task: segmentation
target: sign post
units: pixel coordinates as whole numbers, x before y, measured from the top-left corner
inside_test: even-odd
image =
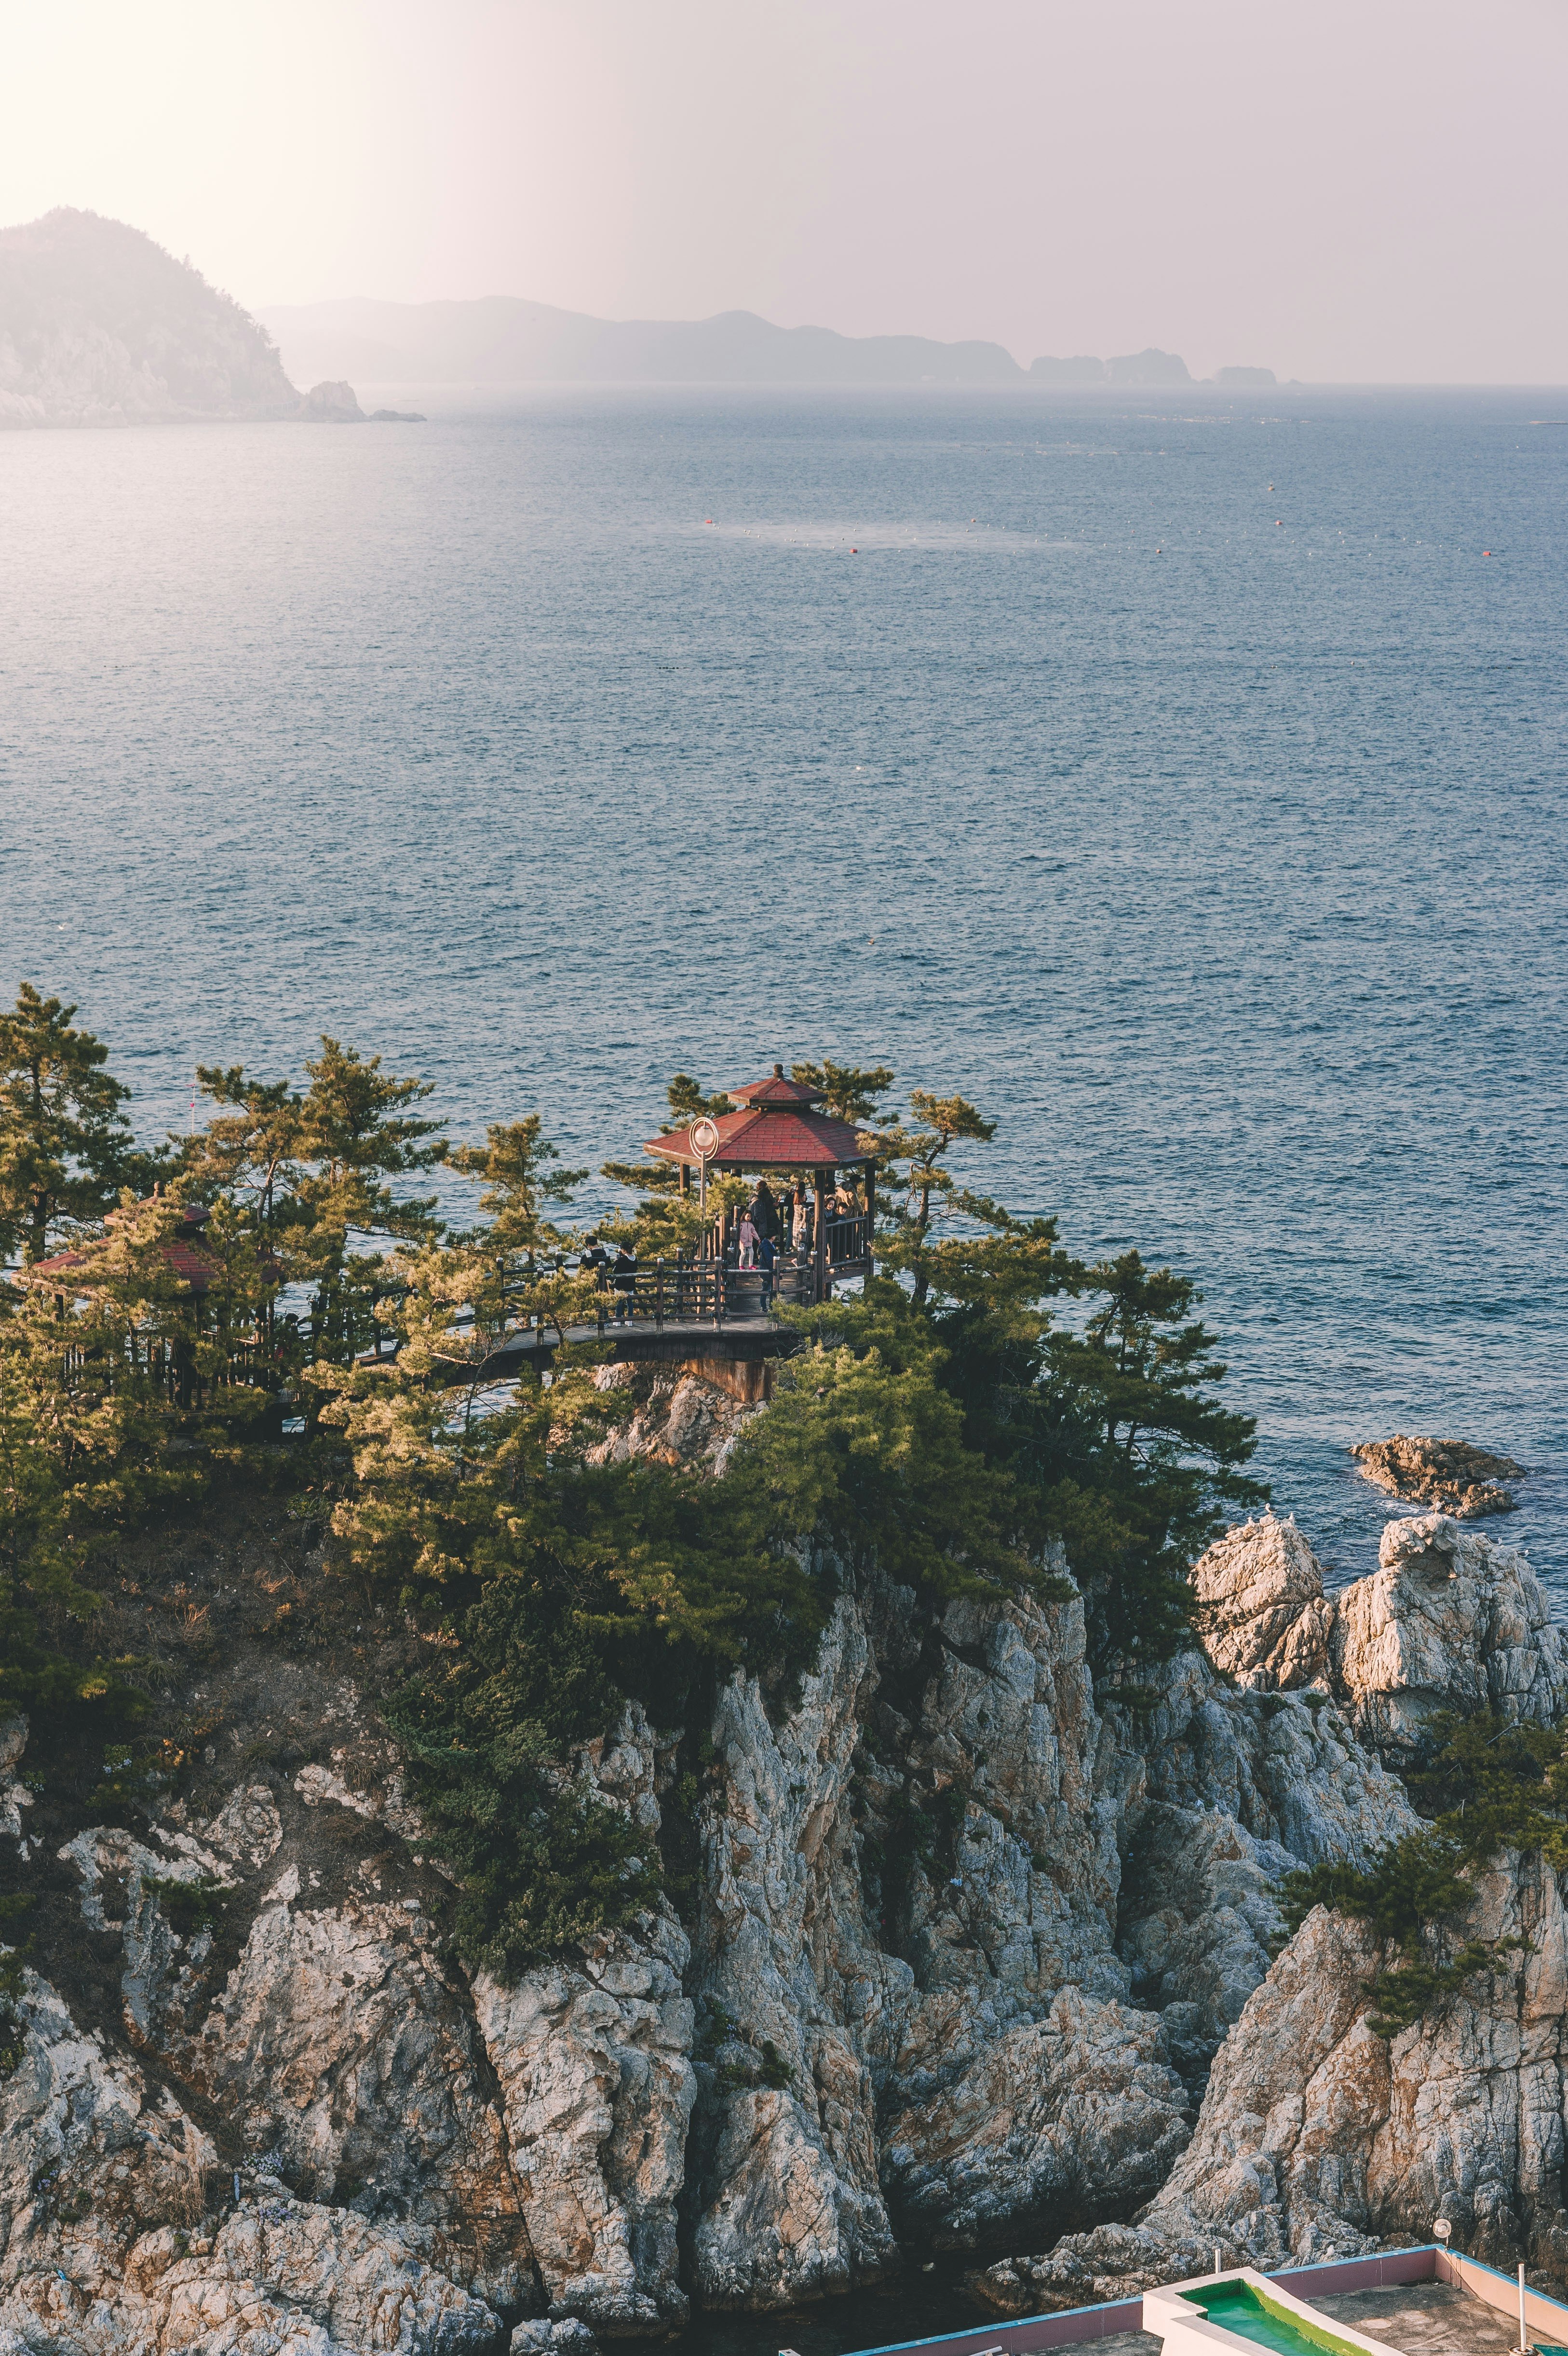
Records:
[[[706,1219],[709,1162],[716,1151],[720,1141],[716,1124],[705,1115],[692,1125],[689,1134],[692,1147],[699,1157],[699,1207]]]

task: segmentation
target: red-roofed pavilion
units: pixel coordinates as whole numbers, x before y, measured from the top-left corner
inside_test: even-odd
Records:
[[[644,1151],[652,1157],[678,1165],[684,1194],[692,1171],[784,1175],[814,1190],[812,1297],[827,1299],[832,1276],[869,1275],[872,1271],[876,1166],[854,1127],[822,1109],[823,1092],[785,1076],[781,1064],[769,1077],[728,1092],[737,1109],[709,1119],[698,1119],[645,1142]],[[830,1220],[827,1194],[841,1176],[863,1178],[865,1209],[848,1218]],[[709,1244],[714,1257],[722,1258],[726,1237],[717,1226]]]
[[[214,1273],[212,1263],[198,1248],[197,1239],[210,1215],[204,1207],[182,1205],[180,1227],[159,1246],[160,1253],[175,1278],[199,1297],[208,1290]],[[95,1258],[91,1252],[69,1248],[17,1269],[17,1281],[52,1283],[63,1291],[80,1271],[91,1269]],[[115,1225],[123,1214],[112,1210],[107,1214],[105,1225]]]

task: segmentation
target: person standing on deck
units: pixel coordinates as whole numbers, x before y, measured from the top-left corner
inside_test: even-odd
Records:
[[[763,1177],[758,1183],[751,1207],[751,1214],[760,1237],[776,1239],[780,1232],[778,1205]]]
[[[773,1271],[775,1261],[775,1247],[772,1235],[764,1233],[760,1237],[757,1248],[757,1261],[762,1273],[761,1300],[764,1315],[770,1310],[773,1292]]]
[[[616,1304],[616,1322],[623,1322],[633,1308],[637,1264],[635,1250],[629,1242],[618,1245],[612,1279],[613,1289],[618,1297]]]
[[[802,1182],[797,1183],[794,1191],[791,1227],[791,1242],[793,1250],[796,1257],[802,1257],[805,1250],[809,1215],[808,1205],[809,1199],[807,1187]]]
[[[739,1266],[747,1270],[755,1267],[759,1233],[749,1206],[742,1215],[739,1231],[739,1243],[740,1247]]]

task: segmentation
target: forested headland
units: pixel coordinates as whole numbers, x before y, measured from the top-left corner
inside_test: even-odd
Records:
[[[722,1477],[655,1461],[594,1462],[616,1402],[594,1378],[603,1348],[563,1346],[550,1367],[486,1382],[484,1366],[516,1321],[592,1312],[571,1205],[590,1173],[563,1166],[537,1109],[457,1143],[422,1082],[325,1037],[298,1082],[238,1066],[200,1071],[208,1117],[188,1137],[139,1139],[111,1049],[66,1005],[26,985],[0,1028],[0,1544],[4,1567],[0,1706],[65,1717],[103,1751],[126,1793],[182,1745],[163,1714],[154,1665],[100,1641],[103,1601],[129,1536],[246,1483],[325,1533],[320,1580],[418,1633],[425,1665],[379,1701],[410,1757],[432,1841],[460,1885],[451,1933],[464,1956],[511,1971],[645,1905],[667,1868],[630,1823],[560,1770],[562,1759],[635,1697],[664,1720],[740,1664],[781,1695],[811,1658],[844,1563],[868,1559],[928,1598],[1063,1593],[1063,1556],[1085,1599],[1093,1670],[1103,1689],[1126,1690],[1184,1640],[1195,1607],[1185,1570],[1234,1507],[1257,1501],[1252,1419],[1221,1403],[1222,1367],[1190,1281],[1131,1252],[1095,1265],[1075,1257],[1051,1217],[1018,1217],[980,1190],[993,1123],[957,1094],[916,1087],[901,1115],[891,1070],[799,1066],[859,1128],[881,1173],[878,1275],[860,1294],[786,1316],[800,1334],[768,1411],[749,1419]],[[695,1214],[656,1168],[608,1163],[626,1204],[597,1231],[672,1248]],[[709,1100],[685,1072],[669,1087],[672,1119]],[[371,1329],[396,1336],[396,1354],[363,1362]],[[173,1245],[186,1238],[206,1271],[197,1287]],[[437,1181],[472,1208],[439,1213]]]

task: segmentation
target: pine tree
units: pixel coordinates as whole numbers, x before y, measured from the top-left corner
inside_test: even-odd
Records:
[[[942,1098],[918,1088],[912,1093],[911,1106],[922,1128],[896,1128],[876,1138],[878,1162],[893,1173],[905,1199],[893,1212],[894,1228],[886,1265],[904,1267],[912,1275],[915,1302],[924,1302],[930,1281],[929,1256],[931,1235],[937,1206],[951,1202],[953,1208],[964,1211],[979,1199],[965,1194],[946,1161],[952,1146],[960,1141],[990,1142],[998,1124],[986,1119],[960,1095]]]
[[[91,1033],[73,1026],[76,1006],[43,997],[31,983],[22,982],[15,1008],[0,1017],[0,1263],[10,1261],[19,1249],[27,1263],[47,1257],[61,1223],[93,1221],[113,1204],[129,1173],[133,1142],[122,1108],[130,1092],[106,1070],[108,1049]]]
[[[314,1283],[312,1337],[316,1357],[341,1362],[369,1338],[372,1302],[383,1270],[379,1251],[354,1251],[353,1244],[385,1237],[405,1242],[425,1242],[439,1233],[435,1196],[400,1195],[385,1181],[431,1169],[443,1156],[443,1122],[423,1119],[411,1108],[432,1094],[432,1084],[383,1073],[380,1056],[366,1057],[324,1034],[319,1055],[305,1066],[310,1085],[300,1106],[302,1163],[293,1185],[302,1260]]]
[[[567,1206],[589,1171],[559,1167],[559,1149],[542,1135],[542,1117],[535,1112],[514,1123],[488,1127],[485,1147],[458,1146],[448,1150],[443,1157],[449,1167],[481,1183],[479,1206],[488,1222],[482,1235],[485,1249],[507,1259],[522,1259],[531,1270],[542,1250],[563,1250],[568,1239],[564,1230],[546,1217],[547,1206]]]
[[[807,1062],[792,1065],[792,1076],[798,1083],[823,1091],[825,1108],[830,1115],[858,1128],[874,1128],[884,1118],[879,1101],[892,1086],[896,1076],[891,1067],[878,1066],[867,1067],[840,1066],[827,1058],[820,1066]]]

